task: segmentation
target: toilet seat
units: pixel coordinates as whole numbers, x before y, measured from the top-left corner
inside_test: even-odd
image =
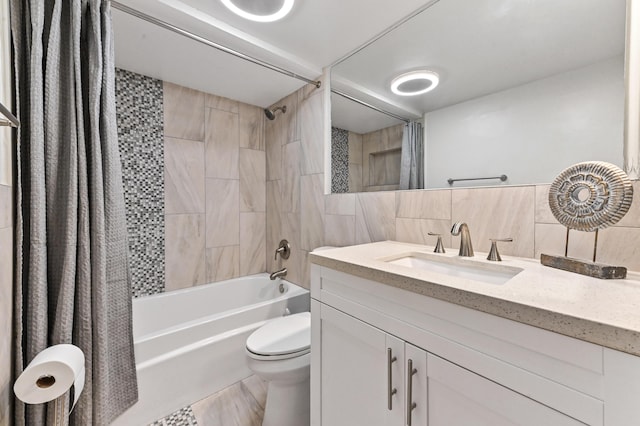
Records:
[[[265,360],[279,360],[293,358],[301,356],[310,352],[310,312],[304,312],[283,317],[270,321],[251,334],[246,342],[247,355],[254,359]]]

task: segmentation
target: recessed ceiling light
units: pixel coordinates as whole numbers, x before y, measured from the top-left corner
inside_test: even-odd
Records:
[[[271,1],[241,0],[220,0],[230,11],[246,19],[258,22],[272,22],[283,18],[290,12],[294,4],[294,0],[275,0]],[[274,3],[276,8],[279,7],[277,10],[269,9]],[[243,6],[239,8],[238,3]]]
[[[391,84],[391,89],[393,93],[403,96],[414,96],[426,93],[436,88],[439,82],[439,77],[437,73],[427,70],[420,70],[406,73],[394,78]]]

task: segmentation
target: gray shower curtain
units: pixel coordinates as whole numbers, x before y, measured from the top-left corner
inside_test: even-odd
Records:
[[[86,360],[86,378],[84,390],[69,423],[79,425],[106,425],[138,399],[131,325],[131,299],[127,253],[123,190],[115,120],[114,66],[110,6],[100,0],[11,0],[11,21],[15,63],[16,95],[21,126],[18,133],[17,157],[15,331],[15,374],[19,375],[38,352],[53,344],[72,343],[83,349]],[[55,404],[26,406],[16,399],[15,425],[53,424],[56,417],[61,424],[67,424],[68,396],[62,396]]]
[[[404,125],[401,153],[401,168],[399,189],[403,190],[410,189],[424,189],[424,161],[423,132],[422,125],[417,122],[410,122]]]

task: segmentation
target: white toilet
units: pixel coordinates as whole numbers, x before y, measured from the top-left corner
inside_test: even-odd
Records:
[[[310,380],[310,312],[304,312],[275,319],[268,322],[250,335],[246,343],[246,350],[249,368],[257,375],[268,382],[268,394],[262,426],[308,426],[310,421]]]

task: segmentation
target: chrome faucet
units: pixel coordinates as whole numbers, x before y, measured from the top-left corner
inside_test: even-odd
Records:
[[[473,257],[474,253],[471,239],[468,226],[465,222],[457,222],[453,224],[451,231],[451,235],[456,236],[461,235],[461,238],[459,252],[459,256],[469,257]]]
[[[270,280],[274,280],[278,278],[285,277],[287,273],[287,268],[283,268],[270,274]]]

